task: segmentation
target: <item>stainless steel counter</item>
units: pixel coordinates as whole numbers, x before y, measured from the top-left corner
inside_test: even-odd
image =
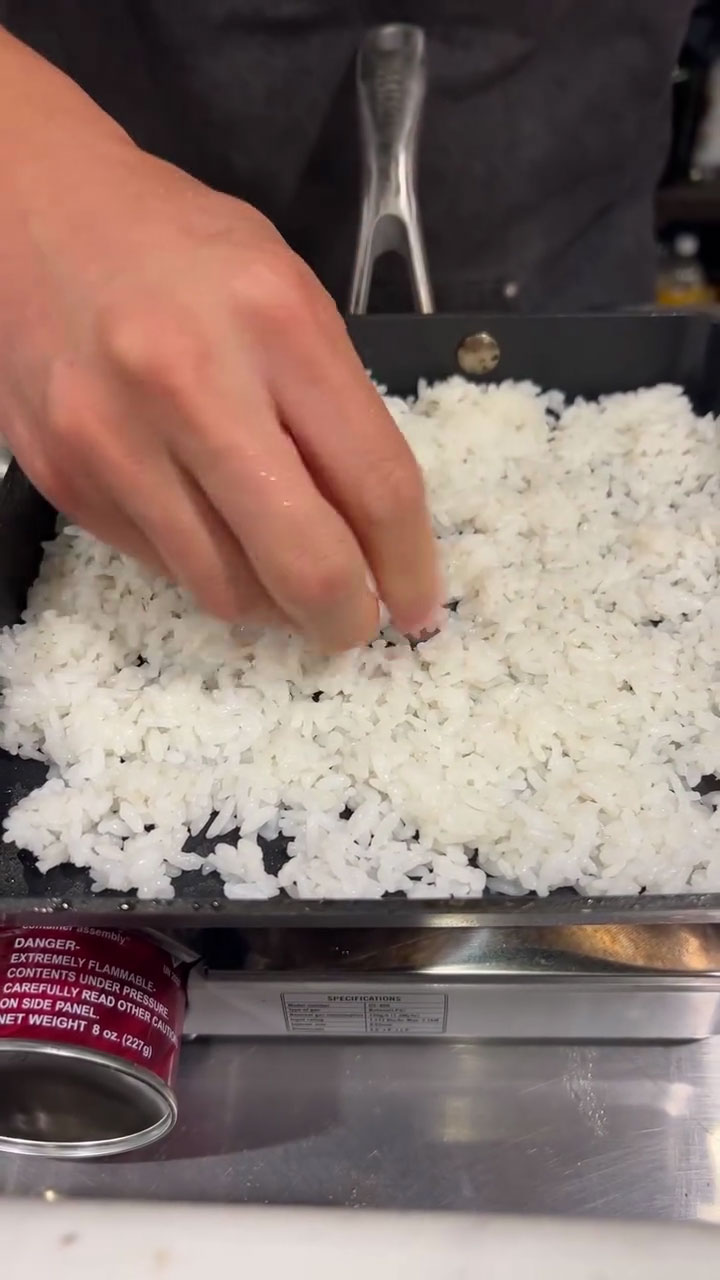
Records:
[[[49,1163],[0,1155],[0,1194],[234,1202],[427,1208],[497,1212],[689,1219],[720,1222],[720,1038],[684,1045],[600,1046],[281,1041],[192,1043],[184,1049],[180,1083],[181,1122],[174,1134],[153,1152],[102,1164]]]

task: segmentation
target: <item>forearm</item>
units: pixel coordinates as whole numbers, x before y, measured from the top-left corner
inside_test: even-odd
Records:
[[[0,342],[24,368],[27,360],[27,325],[37,328],[44,323],[43,309],[52,281],[73,275],[72,246],[85,244],[90,265],[94,232],[107,220],[110,195],[105,174],[113,171],[120,183],[142,155],[123,130],[63,73],[0,27],[0,172],[3,176],[0,209]]]
[[[39,167],[57,172],[64,168],[66,182],[79,176],[76,171],[80,162],[87,173],[98,147],[133,146],[124,130],[66,75],[0,27],[0,165],[5,179],[2,204],[13,203],[13,193],[21,202],[34,191]],[[74,159],[73,172],[66,171],[70,153]]]

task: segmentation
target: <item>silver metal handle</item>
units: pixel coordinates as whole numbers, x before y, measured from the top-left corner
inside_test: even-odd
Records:
[[[364,178],[359,231],[349,304],[350,314],[366,312],[375,260],[389,250],[398,250],[408,263],[416,310],[427,315],[435,310],[416,198],[416,159],[418,134],[426,86],[424,33],[418,26],[395,24],[370,29],[358,54],[357,68]]]

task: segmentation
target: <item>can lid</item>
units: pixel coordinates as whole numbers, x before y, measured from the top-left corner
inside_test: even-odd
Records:
[[[35,1154],[53,1158],[95,1158],[137,1149],[159,1139],[171,1130],[178,1114],[172,1092],[148,1072],[102,1053],[65,1046],[14,1040],[0,1043],[0,1150],[20,1154]]]

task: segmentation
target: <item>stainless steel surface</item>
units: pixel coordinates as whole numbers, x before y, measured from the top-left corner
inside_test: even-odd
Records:
[[[720,977],[675,978],[595,977],[584,979],[557,977],[441,980],[433,982],[379,973],[365,981],[289,974],[271,977],[198,978],[191,986],[191,1002],[187,1023],[187,1033],[214,1036],[331,1036],[380,1037],[387,1040],[428,1037],[462,1040],[516,1040],[521,1041],[572,1040],[576,1042],[690,1040],[720,1034]]]
[[[179,1083],[180,1120],[171,1137],[144,1153],[92,1165],[0,1156],[0,1191],[9,1195],[111,1197],[123,1199],[333,1205],[720,1221],[720,1041],[713,1039],[692,1044],[667,1046],[467,1045],[431,1042],[409,1044],[271,1041],[261,1043],[197,1042],[183,1049]]]
[[[499,362],[501,354],[499,344],[493,336],[486,332],[479,332],[468,336],[458,345],[457,358],[461,371],[469,376],[480,376],[488,373],[495,369]]]
[[[134,1151],[167,1135],[176,1121],[177,1109],[172,1091],[160,1079],[142,1068],[79,1046],[74,1047],[19,1040],[0,1040],[0,1151],[51,1158],[86,1159]]]
[[[544,897],[529,894],[519,898],[494,893],[472,900],[459,898],[442,901],[402,897],[374,899],[300,900],[280,895],[267,901],[242,901],[242,910],[231,899],[206,897],[179,884],[175,899],[152,901],[90,893],[83,872],[62,868],[76,882],[72,894],[61,896],[51,890],[38,875],[43,892],[13,892],[25,868],[12,853],[0,860],[0,926],[24,927],[52,916],[83,927],[144,928],[155,923],[165,933],[178,930],[195,933],[200,922],[221,932],[247,926],[308,929],[308,931],[398,929],[542,928],[623,925],[720,925],[720,893],[585,897],[561,888]]]
[[[200,946],[205,963],[193,973],[186,1029],[190,1034],[251,1037],[284,1035],[410,1037],[433,1036],[465,1040],[689,1040],[720,1033],[720,930],[717,926],[671,927],[634,925],[537,928],[340,931],[246,930],[226,935],[205,934]]]
[[[369,930],[243,929],[226,934],[206,933],[198,943],[211,969],[258,974],[269,974],[292,971],[296,975],[382,973],[446,976],[510,975],[667,974],[679,975],[720,974],[720,927],[715,925],[563,925],[539,927],[399,929],[374,928]]]
[[[416,310],[427,315],[435,309],[416,198],[415,174],[418,133],[425,90],[425,38],[420,28],[400,23],[371,29],[366,36],[358,56],[357,75],[363,153],[364,183],[357,248],[349,302],[350,314],[366,312],[375,260],[390,249],[404,255],[409,269]]]

